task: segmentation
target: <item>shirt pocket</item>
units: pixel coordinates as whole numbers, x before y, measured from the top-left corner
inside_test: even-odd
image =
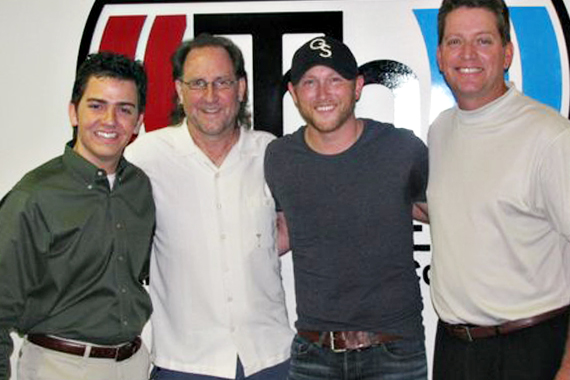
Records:
[[[276,219],[275,204],[272,198],[263,195],[247,196],[245,214],[246,216],[242,231],[248,250],[267,249],[273,250],[276,246]]]

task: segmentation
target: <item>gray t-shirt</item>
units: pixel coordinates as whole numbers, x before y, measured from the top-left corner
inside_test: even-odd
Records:
[[[304,141],[304,126],[294,133],[272,142],[267,149],[265,163],[266,180],[275,198],[278,209],[284,211],[288,224],[293,258],[298,319],[295,327],[304,330],[333,331],[351,330],[376,331],[398,334],[408,338],[424,338],[421,315],[422,303],[418,279],[413,258],[413,240],[412,203],[425,200],[428,172],[427,148],[423,142],[408,130],[396,128],[392,125],[365,119],[363,133],[354,145],[342,153],[334,155],[322,155],[311,150]]]

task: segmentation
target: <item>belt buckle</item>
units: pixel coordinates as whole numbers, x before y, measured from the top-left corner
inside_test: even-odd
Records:
[[[125,360],[132,355],[131,351],[132,352],[134,348],[135,345],[130,342],[116,348],[115,357],[115,361],[119,362]]]
[[[347,349],[345,348],[336,348],[335,345],[334,331],[329,331],[329,335],[331,350],[335,353],[343,353],[347,351]]]
[[[473,338],[470,331],[470,327],[465,325],[460,327],[465,331],[467,339],[467,341],[472,342],[473,342]]]

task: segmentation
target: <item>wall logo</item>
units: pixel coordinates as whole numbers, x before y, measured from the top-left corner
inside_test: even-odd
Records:
[[[119,52],[144,61],[149,77],[149,102],[145,118],[145,129],[149,131],[166,126],[175,94],[169,58],[179,43],[202,32],[225,35],[235,40],[244,52],[248,69],[255,127],[280,135],[296,129],[301,121],[296,111],[287,100],[285,77],[294,51],[307,40],[320,34],[326,34],[343,41],[351,47],[365,76],[366,86],[356,114],[392,122],[396,125],[414,130],[417,135],[425,139],[430,122],[443,110],[453,104],[453,99],[437,67],[435,56],[437,41],[436,15],[440,0],[409,1],[405,0],[338,0],[326,2],[309,0],[288,2],[268,1],[136,1],[96,0],[84,30],[79,56],[80,63],[89,52],[104,50]],[[516,50],[515,59],[508,76],[522,91],[567,115],[570,109],[568,47],[570,20],[563,0],[506,0],[511,10],[514,42]],[[327,51],[326,46],[317,45],[323,52]]]

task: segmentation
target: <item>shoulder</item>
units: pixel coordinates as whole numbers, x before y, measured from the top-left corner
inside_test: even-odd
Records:
[[[42,197],[42,194],[49,191],[54,188],[54,183],[57,183],[59,178],[63,175],[67,175],[65,168],[63,164],[62,155],[50,160],[38,167],[25,174],[5,196],[2,202],[2,208],[9,207],[22,210]]]
[[[250,129],[242,128],[241,132],[244,136],[245,143],[253,149],[259,151],[265,151],[266,147],[270,144],[270,142],[276,139],[274,135],[269,132],[265,131]]]
[[[49,184],[53,182],[53,180],[66,174],[65,166],[63,163],[62,156],[59,156],[48,161],[36,168],[25,174],[19,182],[14,187],[14,189],[31,193],[40,191],[44,188],[49,186]]]
[[[127,165],[125,169],[125,173],[128,174],[128,178],[135,181],[139,181],[142,183],[150,183],[150,180],[146,173],[140,168],[128,160],[125,161],[127,161]]]
[[[294,148],[303,146],[304,138],[304,127],[301,127],[296,131],[292,133],[288,134],[276,139],[269,144],[268,149],[268,154],[270,150],[272,154],[275,153],[275,154],[284,153]]]
[[[392,124],[369,119],[363,119],[368,134],[372,140],[385,144],[402,144],[425,145],[421,139],[410,129],[396,127]]]
[[[448,109],[441,112],[435,119],[429,127],[428,134],[428,142],[437,136],[442,133],[443,130],[452,126],[452,120],[454,116],[457,111],[456,106]]]
[[[186,133],[184,126],[180,125],[181,126],[171,126],[159,129],[139,135],[133,142],[126,147],[124,154],[125,158],[132,163],[139,165],[146,162],[154,160],[154,157],[161,156],[170,151],[174,151],[174,148],[179,141],[184,138],[184,134]]]
[[[174,141],[178,136],[184,132],[184,125],[179,125],[177,126],[170,126],[162,128],[139,135],[126,149],[140,149],[151,146],[162,144],[167,144]]]
[[[540,128],[543,133],[558,135],[563,132],[567,131],[570,126],[570,121],[553,108],[545,104],[520,93],[518,93],[517,103],[519,104],[521,117],[528,118],[529,123],[533,121],[537,122]]]

